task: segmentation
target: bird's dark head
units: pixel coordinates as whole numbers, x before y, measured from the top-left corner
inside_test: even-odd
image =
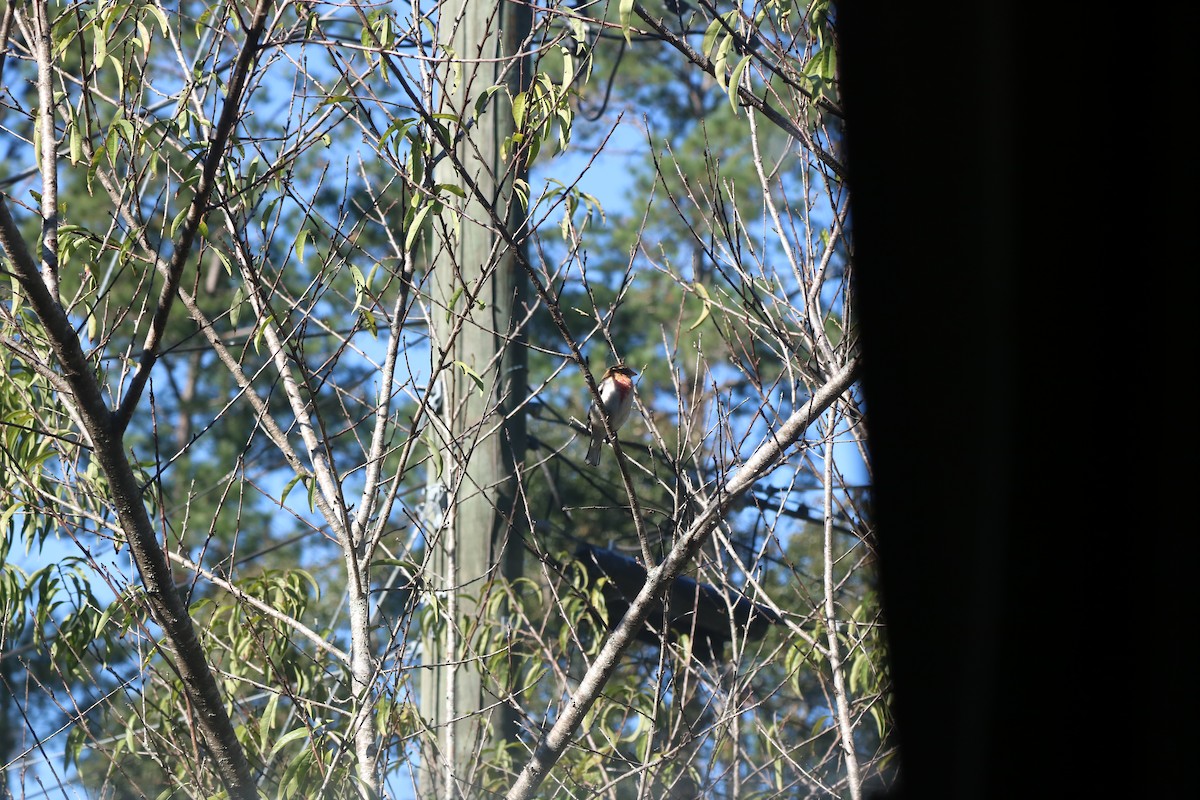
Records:
[[[605,375],[606,378],[616,375],[623,375],[628,377],[632,377],[638,374],[636,371],[622,363],[618,363],[618,364],[611,366],[606,370]]]

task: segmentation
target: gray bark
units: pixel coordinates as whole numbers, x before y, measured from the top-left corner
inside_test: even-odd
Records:
[[[439,167],[437,181],[475,187],[458,209],[460,226],[456,234],[449,225],[434,226],[433,367],[442,401],[433,424],[443,443],[439,472],[430,475],[430,497],[445,497],[442,517],[430,532],[425,576],[448,617],[442,636],[424,641],[425,664],[420,683],[421,714],[436,736],[436,744],[422,752],[421,797],[474,797],[480,750],[495,742],[512,738],[514,726],[510,709],[485,684],[472,643],[473,622],[495,578],[519,575],[522,549],[515,509],[519,466],[526,446],[522,406],[526,394],[525,358],[514,316],[522,314],[525,282],[509,246],[523,213],[512,194],[512,179],[522,177],[515,159],[501,160],[499,147],[514,128],[509,104],[496,96]],[[515,93],[523,83],[524,59],[508,57],[517,52],[529,28],[528,11],[517,4],[462,0],[450,0],[439,9],[439,42],[452,51],[455,63],[438,76],[447,90],[442,111],[465,119],[473,116],[475,99],[488,87],[506,83]]]

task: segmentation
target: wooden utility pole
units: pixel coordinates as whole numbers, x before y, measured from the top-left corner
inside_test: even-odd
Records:
[[[446,615],[436,634],[423,641],[424,662],[419,685],[421,714],[435,733],[422,750],[420,789],[422,798],[472,798],[480,795],[475,789],[482,750],[494,742],[512,739],[515,729],[512,713],[488,688],[473,641],[476,621],[496,579],[519,575],[522,551],[516,510],[517,469],[525,450],[524,401],[527,387],[525,357],[517,320],[523,316],[526,281],[498,227],[505,226],[514,235],[525,213],[513,196],[513,180],[525,177],[512,158],[501,159],[501,145],[514,129],[510,102],[498,91],[470,126],[450,129],[465,132],[451,157],[439,162],[436,181],[461,186],[468,197],[460,203],[457,230],[448,225],[434,234],[431,323],[433,360],[450,366],[441,373],[436,425],[443,440],[440,462],[431,467],[427,493],[441,513],[436,526],[430,526],[426,580]],[[526,83],[525,59],[517,56],[531,24],[527,7],[502,0],[445,0],[439,9],[438,42],[451,61],[439,66],[444,112],[465,120],[475,116],[475,101],[491,86],[506,85],[513,94]]]

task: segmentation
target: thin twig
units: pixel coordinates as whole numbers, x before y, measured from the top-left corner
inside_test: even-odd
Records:
[[[560,717],[537,744],[531,758],[506,796],[508,800],[530,800],[563,751],[618,666],[621,656],[635,639],[660,596],[707,540],[712,530],[737,499],[775,466],[785,449],[795,442],[815,419],[847,390],[854,380],[858,362],[855,358],[846,364],[751,455],[740,470],[726,482],[718,496],[701,511],[687,531],[679,536],[666,559],[649,573],[645,583],[572,695]]]

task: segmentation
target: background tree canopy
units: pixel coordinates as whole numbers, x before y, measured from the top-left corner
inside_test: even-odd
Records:
[[[62,2],[4,3],[0,48],[0,349],[7,367],[0,381],[0,762],[13,795],[305,797],[854,797],[893,783],[889,677],[878,601],[853,286],[854,266],[833,3],[769,0],[737,5],[686,2],[552,3]],[[605,367],[620,360],[637,370],[635,411],[594,470],[584,463],[587,410]]]

